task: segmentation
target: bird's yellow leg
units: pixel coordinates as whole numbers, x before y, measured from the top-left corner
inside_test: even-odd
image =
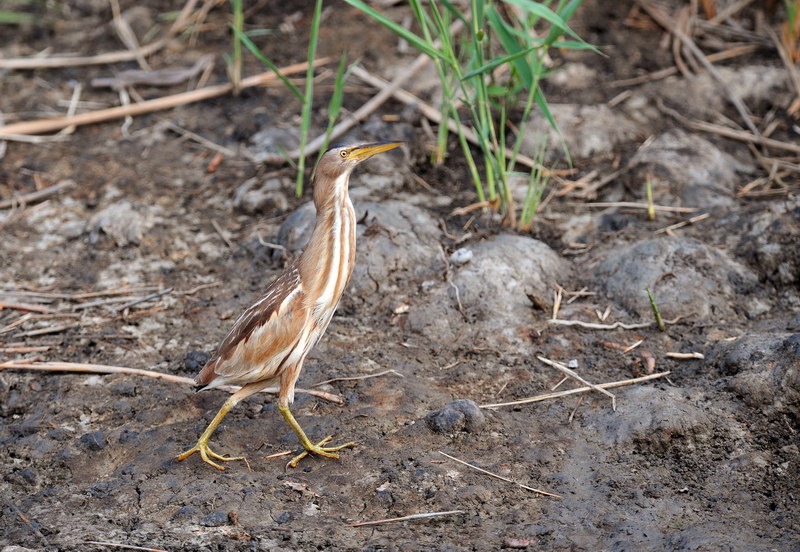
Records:
[[[228,413],[237,403],[239,399],[235,395],[231,395],[224,403],[212,421],[200,437],[196,445],[178,456],[177,460],[182,461],[197,452],[199,452],[202,460],[209,465],[224,472],[224,467],[214,462],[211,458],[225,462],[237,460],[245,460],[245,457],[226,457],[218,454],[212,451],[208,444],[209,439],[223,419]]]
[[[338,451],[345,448],[355,446],[356,442],[349,442],[345,444],[333,447],[326,447],[322,446],[333,440],[331,436],[327,437],[317,444],[312,443],[292,414],[288,406],[279,403],[278,408],[284,418],[296,434],[305,450],[290,461],[286,466],[296,467],[300,461],[310,453],[330,458],[339,459]]]

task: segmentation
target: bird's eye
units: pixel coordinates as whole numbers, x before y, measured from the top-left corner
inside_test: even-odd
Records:
[[[348,156],[348,152],[344,150],[340,152],[340,156],[343,158],[346,158]]]

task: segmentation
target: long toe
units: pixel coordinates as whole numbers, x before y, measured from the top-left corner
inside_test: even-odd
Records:
[[[194,453],[199,452],[202,460],[207,464],[221,471],[226,469],[212,460],[211,458],[224,462],[240,460],[245,461],[245,457],[227,457],[219,454],[211,450],[207,443],[199,442],[194,447],[188,450],[177,457],[177,461],[182,461],[194,454]]]
[[[326,444],[332,440],[332,437],[327,437],[320,442],[308,448],[293,458],[287,465],[287,467],[295,468],[301,460],[310,454],[314,454],[328,458],[339,459],[340,455],[336,452],[342,449],[355,446],[357,442],[349,442],[342,445],[331,447],[323,447],[322,445]]]

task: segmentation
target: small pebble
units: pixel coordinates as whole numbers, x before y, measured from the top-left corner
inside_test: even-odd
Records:
[[[473,257],[473,251],[468,248],[459,248],[450,255],[450,261],[457,265],[462,265],[467,263],[471,261]]]
[[[457,400],[449,403],[440,409],[429,413],[425,418],[428,427],[434,432],[447,434],[462,431],[473,432],[478,430],[485,424],[485,416],[476,403],[470,400]]]
[[[229,517],[227,513],[218,511],[216,511],[207,515],[201,520],[200,525],[207,527],[217,527],[227,525],[229,520]]]

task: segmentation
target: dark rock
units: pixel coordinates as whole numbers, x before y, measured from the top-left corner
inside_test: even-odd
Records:
[[[87,433],[80,437],[79,441],[81,446],[86,449],[92,451],[99,451],[104,449],[106,445],[106,438],[103,432],[98,431],[98,432]]]
[[[715,428],[707,414],[694,404],[702,403],[702,397],[689,398],[681,390],[669,387],[662,389],[643,386],[630,389],[621,396],[617,395],[617,411],[609,409],[592,413],[586,417],[586,424],[598,428],[598,434],[605,439],[607,443],[617,446],[624,445],[633,445],[648,452],[661,453],[677,446],[682,450],[694,450],[707,443],[715,432],[719,433],[721,428]]]
[[[184,366],[188,371],[197,372],[203,368],[209,359],[211,355],[202,351],[192,350],[186,353],[184,360]]]
[[[251,178],[243,183],[236,191],[233,202],[234,208],[245,214],[252,215],[264,213],[271,213],[287,210],[289,205],[287,197],[283,190],[292,190],[292,183],[287,180],[283,180],[276,178],[270,178],[263,182],[258,178]]]
[[[440,409],[429,413],[425,418],[426,423],[431,430],[438,433],[452,434],[459,431],[476,432],[485,424],[485,417],[483,413],[476,403],[470,400],[466,400],[462,399],[451,402]]]
[[[204,516],[200,523],[202,526],[209,527],[219,527],[228,524],[229,518],[228,514],[224,512],[218,511],[214,511]]]
[[[125,428],[120,434],[118,441],[122,444],[130,442],[137,440],[139,433],[135,431]]]
[[[277,517],[275,521],[279,524],[283,524],[288,522],[294,519],[294,515],[290,512],[287,511],[282,513]]]
[[[745,403],[765,411],[769,415],[791,412],[796,415],[800,414],[800,334],[775,332],[768,334],[753,334],[743,336],[732,342],[720,341],[707,356],[706,365],[731,378],[727,386],[741,396]]]
[[[117,479],[106,481],[101,481],[92,485],[86,490],[88,495],[97,498],[103,498],[107,497],[116,489],[122,485],[122,480]]]

